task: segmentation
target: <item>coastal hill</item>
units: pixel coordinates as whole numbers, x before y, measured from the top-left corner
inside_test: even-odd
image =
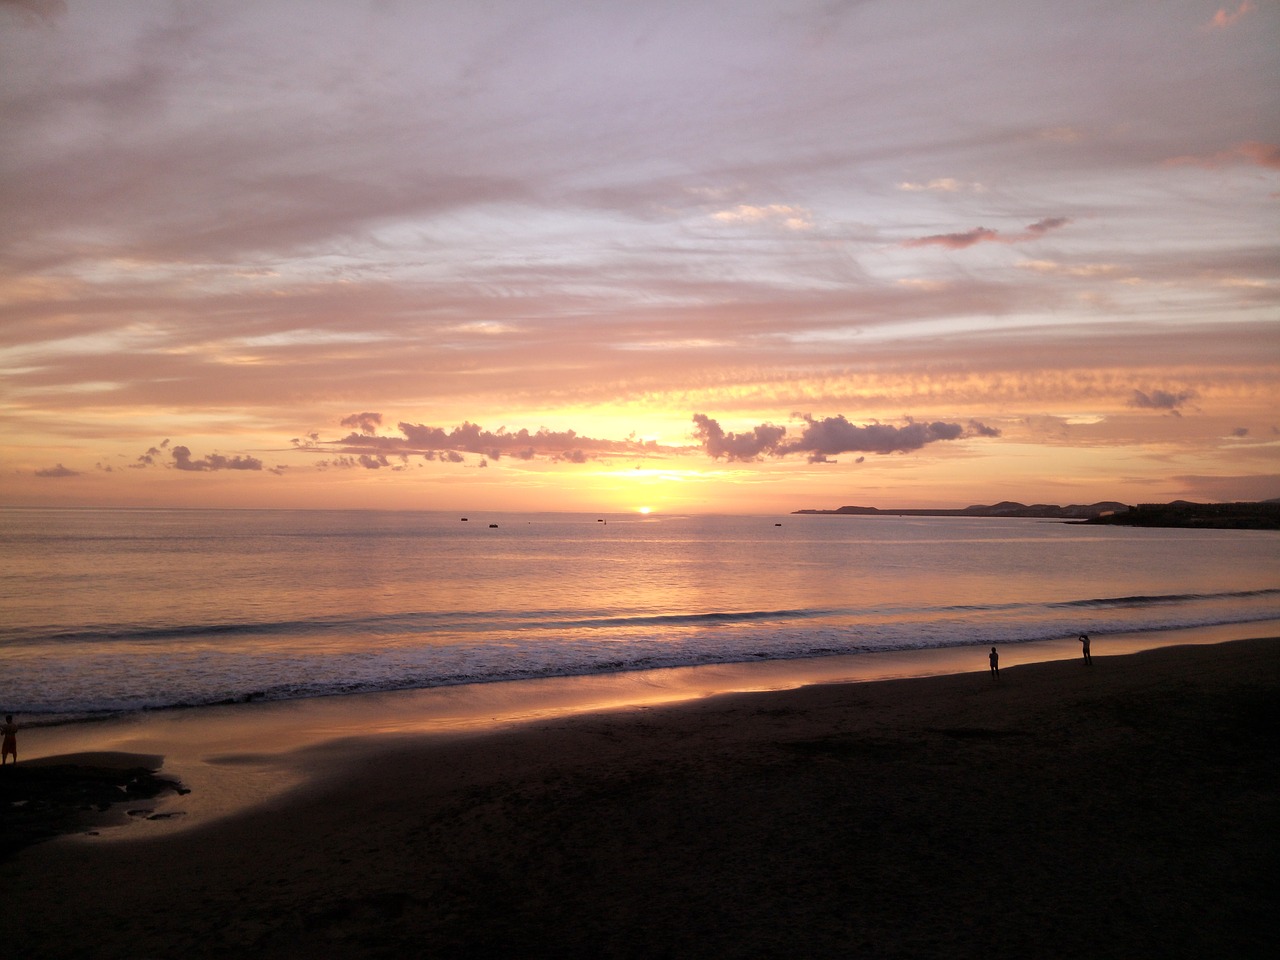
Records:
[[[1128,508],[1127,512],[1088,519],[1088,523],[1157,527],[1194,527],[1224,529],[1251,529],[1280,530],[1280,500],[1207,504],[1180,500],[1164,504],[1142,504]]]
[[[1004,501],[991,505],[973,505],[960,509],[883,509],[861,506],[845,506],[832,510],[807,509],[794,511],[795,514],[811,514],[857,516],[1004,517],[1085,520],[1122,513],[1130,510],[1130,506],[1117,502],[1102,502],[1093,504],[1064,506],[1043,504],[1028,505],[1010,501]]]
[[[1280,529],[1280,498],[1266,501],[1207,504],[1180,500],[1162,504],[1141,504],[1132,506],[1112,501],[1083,505],[1064,506],[1043,504],[1028,505],[1007,500],[991,505],[974,505],[960,509],[885,509],[861,506],[845,506],[832,510],[805,509],[793,512],[799,514],[855,516],[913,516],[918,517],[1035,518],[1111,525],[1231,529]]]

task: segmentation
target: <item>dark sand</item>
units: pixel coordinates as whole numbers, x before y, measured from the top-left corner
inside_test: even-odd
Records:
[[[324,775],[243,815],[161,838],[105,843],[66,838],[29,847],[0,864],[0,954],[16,957],[716,957],[1271,957],[1277,944],[1280,868],[1276,735],[1280,701],[1280,640],[1254,640],[1109,657],[1013,666],[996,683],[984,671],[961,675],[723,696],[674,706],[577,716],[478,734],[352,739],[302,756]]]
[[[121,753],[85,753],[35,759],[5,766],[0,772],[0,860],[26,847],[64,834],[85,831],[101,823],[116,823],[123,816],[159,816],[148,802],[158,796],[185,790],[176,780],[157,775],[163,757]]]

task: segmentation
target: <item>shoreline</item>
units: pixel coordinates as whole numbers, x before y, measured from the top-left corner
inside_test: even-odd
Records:
[[[145,836],[131,825],[124,843],[69,837],[26,849],[0,865],[6,897],[6,941],[28,958],[113,955],[389,957],[431,951],[435,956],[614,957],[932,957],[1269,956],[1277,930],[1274,887],[1280,800],[1273,754],[1280,686],[1280,638],[1163,647],[1120,656],[1094,648],[1094,667],[1055,659],[1005,666],[996,682],[983,670],[865,683],[825,683],[540,717],[537,722],[458,726],[438,737],[403,729],[352,729],[272,756],[299,775],[291,790],[180,832]],[[263,760],[222,756],[222,770],[241,774]]]
[[[828,684],[853,684],[987,672],[987,645],[906,650],[797,659],[665,668],[635,672],[501,682],[280,701],[240,703],[143,712],[106,720],[26,729],[18,735],[23,760],[82,753],[126,753],[162,757],[161,775],[179,780],[188,793],[161,798],[156,807],[167,816],[152,822],[132,822],[99,831],[99,841],[166,835],[245,811],[303,783],[314,774],[314,768],[296,757],[333,743],[388,736],[437,738],[462,733],[476,734],[553,719],[610,711],[636,711],[737,694],[775,692]],[[1176,630],[1094,636],[1094,656],[1113,656],[1172,646],[1196,645],[1280,635],[1280,620]],[[1000,646],[1002,671],[1027,664],[1080,659],[1079,642],[1073,637]]]

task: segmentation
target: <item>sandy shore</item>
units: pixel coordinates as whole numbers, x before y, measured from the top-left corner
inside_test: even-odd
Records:
[[[406,957],[1269,957],[1276,941],[1280,818],[1275,750],[1280,684],[1280,640],[1248,640],[1096,658],[1092,669],[1075,659],[1006,667],[997,683],[984,672],[712,697],[679,704],[592,713],[431,737],[395,732],[316,743],[288,754],[299,786],[237,814],[180,832],[105,842],[68,837],[27,848],[0,864],[0,943],[21,957]]]

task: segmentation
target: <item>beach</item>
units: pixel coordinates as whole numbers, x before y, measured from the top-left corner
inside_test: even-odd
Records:
[[[280,720],[282,756],[264,766],[248,751],[218,755],[222,771],[278,771],[274,787],[224,814],[150,834],[150,820],[30,845],[0,863],[0,936],[11,956],[520,957],[1135,957],[1269,956],[1275,942],[1278,814],[1275,754],[1280,641],[1266,638],[1108,654],[1096,643],[1092,668],[1077,658],[1003,664],[998,681],[982,670],[860,683],[826,683],[454,727],[434,735],[357,713],[325,737],[294,743]],[[255,714],[260,741],[272,742],[271,713]]]

